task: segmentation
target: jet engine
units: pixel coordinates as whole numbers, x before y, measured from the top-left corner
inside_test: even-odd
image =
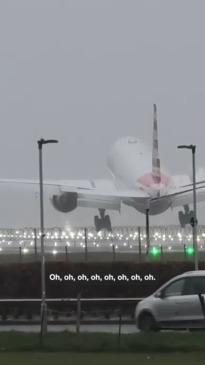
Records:
[[[77,200],[78,194],[75,192],[65,192],[59,195],[53,195],[52,198],[52,204],[56,210],[61,211],[59,212],[67,213],[73,210],[77,207]]]

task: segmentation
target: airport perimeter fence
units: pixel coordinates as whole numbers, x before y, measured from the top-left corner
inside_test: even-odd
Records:
[[[76,328],[76,332],[79,333],[81,324],[87,325],[102,324],[115,324],[120,326],[123,324],[133,324],[135,307],[143,298],[81,298],[80,294],[75,298],[46,298],[47,308],[47,317],[49,325],[74,325]],[[35,298],[18,298],[8,299],[0,299],[0,325],[36,325],[40,325],[40,309],[41,299]]]
[[[188,226],[185,230],[177,226],[158,226],[156,227],[150,227],[150,242],[148,251],[145,227],[114,227],[112,232],[102,231],[97,233],[93,227],[82,227],[71,230],[56,227],[45,230],[45,252],[49,260],[55,260],[59,258],[63,260],[68,260],[73,256],[81,256],[85,261],[100,254],[109,256],[113,262],[122,255],[126,256],[135,254],[138,259],[143,258],[148,255],[158,258],[163,258],[163,255],[170,255],[179,254],[185,258],[193,255],[192,229]],[[19,260],[29,259],[33,258],[38,260],[40,253],[40,230],[35,228],[25,228],[23,229],[0,229],[0,258],[6,255],[11,257],[13,255]],[[199,252],[205,255],[205,226],[199,226],[197,239]]]

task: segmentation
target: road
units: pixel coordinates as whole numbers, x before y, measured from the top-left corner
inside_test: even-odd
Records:
[[[100,332],[115,333],[117,334],[119,330],[119,325],[114,324],[106,325],[108,324],[104,324],[94,325],[96,324],[88,325],[82,324],[80,327],[80,331],[83,332]],[[0,331],[13,331],[32,332],[40,332],[40,326],[38,325],[0,325]],[[48,331],[51,332],[59,332],[67,330],[73,332],[77,331],[76,330],[76,326],[74,325],[48,325]],[[136,333],[140,331],[136,328],[135,324],[130,324],[128,325],[126,324],[121,326],[121,333]]]

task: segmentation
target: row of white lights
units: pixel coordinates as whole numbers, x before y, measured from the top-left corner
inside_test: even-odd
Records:
[[[130,229],[134,233],[129,233],[129,228],[126,228],[127,233],[119,233],[119,230],[123,231],[123,228],[117,228],[113,233],[103,232],[102,231],[97,233],[88,230],[87,236],[89,241],[94,240],[95,241],[91,243],[96,247],[100,247],[98,240],[102,241],[104,239],[113,241],[108,245],[115,247],[115,250],[119,248],[119,244],[114,244],[114,239],[117,239],[119,241],[124,241],[122,246],[132,249],[134,244],[138,243],[136,242],[130,243],[130,241],[138,241],[138,233],[136,230]],[[28,240],[31,240],[29,244],[30,246],[34,246],[35,232],[29,228],[27,233],[24,229],[22,234],[22,230],[6,230],[0,231],[0,252],[2,250],[1,244],[5,244],[9,245],[17,243],[20,247],[24,246],[21,251],[26,254],[30,250],[24,245],[28,245]],[[84,229],[80,229],[75,231],[70,230],[66,231],[58,229],[52,229],[46,232],[45,241],[51,240],[55,240],[54,245],[53,253],[54,255],[58,253],[56,247],[58,247],[58,242],[56,242],[58,239],[63,240],[68,240],[72,241],[81,240],[85,238],[85,234]],[[175,235],[162,233],[159,228],[159,230],[150,235],[151,241],[154,239],[154,241],[162,241],[161,244],[165,243],[169,245],[168,250],[172,251],[172,246],[169,244],[173,244],[173,241],[180,243],[192,240],[192,234],[185,232],[178,231]],[[197,236],[197,241],[200,242],[200,241],[204,242],[205,238],[205,227],[199,229],[204,232]],[[141,240],[146,240],[146,234],[140,234]],[[80,246],[85,249],[85,244],[82,242],[80,242]],[[72,246],[70,242],[66,241],[66,245],[69,247]],[[39,239],[40,237],[39,231],[36,235],[36,238]],[[199,248],[204,248],[202,243]],[[146,248],[146,244],[143,244],[143,247]],[[169,230],[171,232],[171,226]]]
[[[99,232],[95,234],[89,231],[87,236],[89,240],[93,239],[95,240],[99,239],[101,240],[105,239],[109,240],[114,238],[120,240],[126,239],[127,240],[131,239],[134,240],[138,239],[138,232],[125,234],[115,233]],[[82,232],[70,232],[70,235],[54,233],[52,236],[52,232],[47,232],[44,240],[71,239],[80,239],[85,238],[85,234]],[[179,231],[176,235],[166,234],[168,235],[157,232],[149,236],[153,237],[155,240],[160,239],[164,241],[168,239],[172,241],[178,239],[180,242],[184,239],[191,239],[193,234],[183,234]],[[0,233],[1,242],[4,242],[4,240],[10,238],[11,240],[18,239],[28,240],[29,239],[35,239],[35,234],[29,235],[31,234],[13,234],[9,232],[5,234]],[[198,240],[205,238],[205,234],[204,232],[200,235],[198,235]],[[146,234],[141,234],[140,236],[141,240],[146,239]],[[36,237],[38,239],[40,239],[40,234],[38,233]]]

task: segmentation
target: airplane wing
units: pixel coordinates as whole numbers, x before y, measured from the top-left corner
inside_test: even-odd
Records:
[[[48,180],[44,180],[44,190],[49,193],[53,206],[58,210],[62,212],[68,212],[78,207],[83,207],[114,210],[120,211],[122,201],[128,198],[133,199],[139,199],[140,201],[149,199],[148,195],[140,190],[128,189],[130,190],[122,189],[117,189],[112,180],[98,179],[96,180]],[[0,179],[0,184],[16,186],[18,190],[26,187],[30,187],[34,191],[38,193],[39,189],[39,180],[13,179]]]
[[[172,175],[172,181],[174,185],[175,186],[181,188],[185,188],[192,187],[192,176],[186,175]],[[196,185],[198,185],[205,184],[205,172],[204,168],[199,168],[196,173]]]
[[[205,180],[200,180],[202,181],[196,181],[196,185],[201,186],[203,184],[205,184]],[[184,185],[181,187],[188,187],[193,186],[193,183],[189,183],[191,184]]]
[[[168,193],[168,194],[153,199],[150,201],[159,201],[165,199],[169,201],[171,207],[175,207],[182,206],[188,204],[192,204],[193,202],[193,186],[192,179],[190,176],[186,175],[173,175],[172,178],[173,186]],[[205,201],[205,171],[203,168],[199,168],[196,174],[196,193],[197,201]]]
[[[85,207],[103,209],[115,210],[120,211],[122,201],[131,198],[138,199],[140,200],[149,198],[147,194],[139,190],[135,190],[117,189],[113,182],[109,180],[94,180],[90,181],[87,181],[87,184],[78,181],[77,183],[71,182],[65,182],[60,186],[60,190],[62,194],[68,194],[77,193],[77,207]]]
[[[181,188],[181,190],[171,192],[168,194],[152,199],[151,198],[151,202],[159,201],[164,199],[169,200],[170,204],[171,207],[175,207],[182,206],[188,204],[192,204],[193,202],[193,189],[192,184],[188,184],[186,188],[186,185],[185,188]],[[203,183],[198,186],[196,186],[196,195],[197,201],[205,201],[205,184]]]

